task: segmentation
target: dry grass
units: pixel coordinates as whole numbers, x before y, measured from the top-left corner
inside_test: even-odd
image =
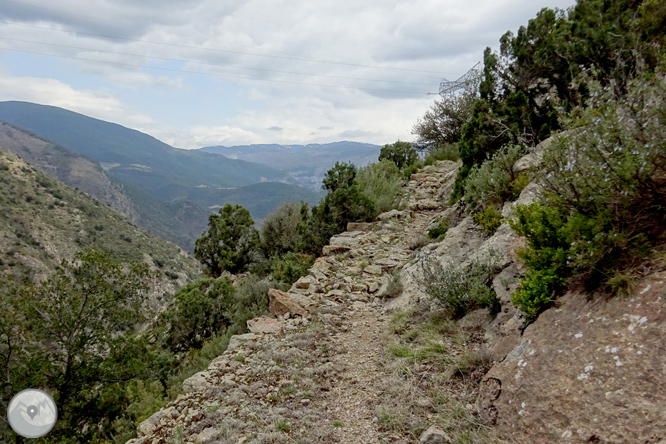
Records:
[[[493,429],[483,422],[477,413],[475,403],[480,375],[485,374],[490,364],[490,356],[480,344],[440,313],[396,312],[388,323],[394,338],[388,348],[386,368],[391,373],[385,384],[387,389],[376,412],[381,429],[387,433],[399,434],[408,442],[418,442],[421,434],[432,424],[439,425],[452,439],[453,443],[490,443],[499,442],[493,435]]]

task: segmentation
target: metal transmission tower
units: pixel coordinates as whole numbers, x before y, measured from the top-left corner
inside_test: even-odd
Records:
[[[451,81],[444,79],[441,81],[439,89],[439,95],[444,97],[447,96],[452,95],[461,90],[465,88],[467,83],[472,79],[480,75],[479,62],[475,65],[466,73],[458,79]]]

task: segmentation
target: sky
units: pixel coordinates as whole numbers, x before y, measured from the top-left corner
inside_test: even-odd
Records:
[[[224,0],[61,0],[57,2],[33,0],[0,1],[0,101],[19,100],[60,107],[142,131],[176,147],[190,149],[213,145],[325,143],[344,140],[378,144],[414,139],[411,128],[433,104],[442,79],[455,80],[481,61],[484,47],[499,48],[499,38],[508,30],[515,32],[543,7],[567,9],[575,0]]]

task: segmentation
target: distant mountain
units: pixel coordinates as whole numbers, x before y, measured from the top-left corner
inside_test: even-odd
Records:
[[[37,168],[87,192],[101,201],[126,214],[143,227],[177,244],[191,252],[195,241],[207,227],[208,214],[226,203],[240,204],[249,209],[255,220],[259,220],[288,200],[303,200],[312,204],[319,200],[321,194],[294,184],[296,180],[285,171],[266,165],[233,159],[199,150],[176,149],[144,133],[59,108],[23,102],[0,102],[0,120],[31,133],[18,135],[18,129],[5,125],[0,128],[9,149],[24,157]]]
[[[199,263],[174,244],[154,236],[138,227],[121,214],[112,210],[81,191],[77,191],[38,171],[12,153],[0,148],[0,275],[10,275],[21,281],[40,280],[48,276],[63,259],[71,259],[78,250],[92,249],[104,250],[117,259],[145,262],[161,272],[154,288],[154,296],[157,302],[164,293],[173,292],[178,286],[200,275]]]
[[[241,205],[248,209],[256,221],[260,221],[268,214],[275,210],[275,203],[293,201],[297,202],[304,201],[311,205],[317,204],[325,193],[321,190],[317,192],[305,188],[283,183],[264,182],[235,189],[220,190],[200,188],[196,196],[191,196],[192,200],[211,209],[215,210],[223,205],[218,202],[228,202]]]
[[[238,159],[262,164],[282,169],[289,172],[292,179],[312,189],[317,190],[321,188],[321,181],[326,171],[332,167],[336,161],[342,161],[351,162],[358,166],[363,166],[377,160],[382,146],[363,143],[343,141],[325,144],[291,145],[263,144],[234,146],[230,147],[220,146],[212,146],[201,148],[200,151],[219,154],[231,159]]]
[[[29,131],[99,162],[110,174],[126,183],[131,183],[168,201],[172,188],[191,187],[203,184],[225,187],[237,187],[264,181],[277,181],[285,179],[285,173],[265,165],[230,159],[197,150],[176,149],[144,133],[60,108],[24,102],[0,102],[0,120]]]

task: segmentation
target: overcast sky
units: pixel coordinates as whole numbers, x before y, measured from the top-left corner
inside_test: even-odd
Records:
[[[497,48],[500,36],[508,30],[516,31],[543,7],[569,8],[575,0],[224,0],[61,0],[57,2],[33,0],[3,1],[0,10],[0,100],[19,100],[57,106],[143,131],[180,148],[259,143],[303,144],[349,140],[380,144],[413,139],[412,127],[435,100],[441,78],[455,80],[480,60],[485,46]]]

